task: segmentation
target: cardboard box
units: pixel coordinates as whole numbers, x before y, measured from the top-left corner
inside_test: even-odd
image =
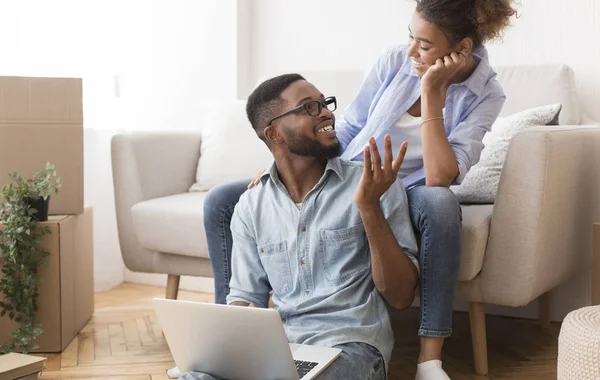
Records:
[[[11,180],[6,174],[16,172],[28,177],[34,173],[34,169],[43,170],[47,161],[53,163],[62,182],[62,186],[58,195],[51,196],[49,213],[57,215],[78,214],[83,213],[83,201],[84,185],[82,83],[81,79],[58,78],[0,77],[0,188]]]
[[[8,353],[10,354],[0,356],[0,380],[11,380],[15,379],[30,380],[37,379],[39,374],[44,368],[44,362],[47,358],[15,353]]]
[[[41,224],[49,227],[51,234],[44,236],[42,244],[51,253],[48,257],[48,267],[40,267],[41,281],[38,302],[38,315],[44,332],[33,342],[40,347],[32,352],[62,352],[89,320],[93,313],[94,304],[93,273],[93,213],[91,207],[85,207],[83,215],[50,216],[48,221]],[[4,316],[0,321],[0,342],[6,342],[18,325]],[[0,299],[4,298],[0,293]]]

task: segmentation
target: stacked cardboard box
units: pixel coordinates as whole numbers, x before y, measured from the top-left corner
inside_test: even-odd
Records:
[[[49,227],[51,234],[44,237],[42,246],[49,251],[48,268],[41,267],[41,277],[38,315],[44,331],[34,342],[40,347],[33,352],[62,352],[93,314],[93,214],[91,207],[84,207],[83,192],[83,126],[82,79],[64,78],[46,78],[0,77],[0,187],[10,181],[7,173],[17,172],[26,177],[31,176],[35,169],[43,169],[47,161],[54,164],[62,184],[59,194],[51,196],[48,221],[40,224]],[[6,317],[0,318],[0,345],[8,340],[17,325]]]

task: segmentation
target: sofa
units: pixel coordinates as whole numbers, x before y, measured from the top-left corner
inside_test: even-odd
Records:
[[[528,108],[561,102],[560,126],[536,126],[522,130],[511,139],[502,171],[494,204],[463,204],[462,259],[456,298],[469,303],[475,372],[482,375],[487,373],[487,358],[484,305],[523,306],[540,297],[540,318],[543,324],[549,324],[549,305],[548,292],[572,277],[591,250],[591,223],[600,219],[600,207],[597,200],[600,186],[600,125],[580,125],[581,118],[572,70],[564,65],[497,67],[498,78],[508,96],[500,116],[509,115]],[[137,272],[168,274],[167,298],[176,298],[180,276],[212,276],[203,228],[203,203],[206,191],[188,191],[195,185],[207,138],[205,128],[196,132],[182,131],[138,132],[115,135],[112,141],[112,162],[118,229],[121,252],[127,269]],[[314,72],[303,74],[326,94],[336,95],[341,109],[350,102],[362,79],[362,72]],[[245,168],[245,160],[233,159],[221,162],[222,171],[235,164],[237,177],[253,178],[256,173],[255,168]],[[235,120],[244,120],[243,107],[234,107],[232,113],[237,113]],[[228,149],[225,144],[218,149]]]

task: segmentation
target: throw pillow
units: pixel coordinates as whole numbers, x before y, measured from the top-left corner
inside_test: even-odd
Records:
[[[558,125],[558,119],[561,108],[561,103],[529,109],[506,117],[499,117],[493,125],[491,132],[487,133],[483,140],[485,147],[482,152],[479,162],[471,168],[460,185],[449,187],[457,196],[461,203],[494,203],[502,169],[510,141],[515,134],[524,128],[542,125]]]
[[[265,144],[256,134],[247,118],[245,110],[246,101],[240,101],[217,103],[206,117],[202,132],[201,153],[196,172],[196,183],[190,187],[190,191],[206,191],[218,184],[241,179],[253,179],[261,170],[266,169],[273,160],[273,156]]]

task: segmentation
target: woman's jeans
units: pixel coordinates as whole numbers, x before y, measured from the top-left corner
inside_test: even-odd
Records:
[[[453,302],[460,264],[462,216],[458,199],[448,188],[418,186],[407,191],[411,219],[420,243],[420,299],[421,322],[418,335],[433,337],[447,337],[451,334]],[[209,191],[204,202],[204,221],[208,244],[209,254],[214,274],[216,303],[224,304],[229,290],[229,283],[231,276],[231,262],[232,240],[230,224],[235,206],[251,179],[218,185]]]

